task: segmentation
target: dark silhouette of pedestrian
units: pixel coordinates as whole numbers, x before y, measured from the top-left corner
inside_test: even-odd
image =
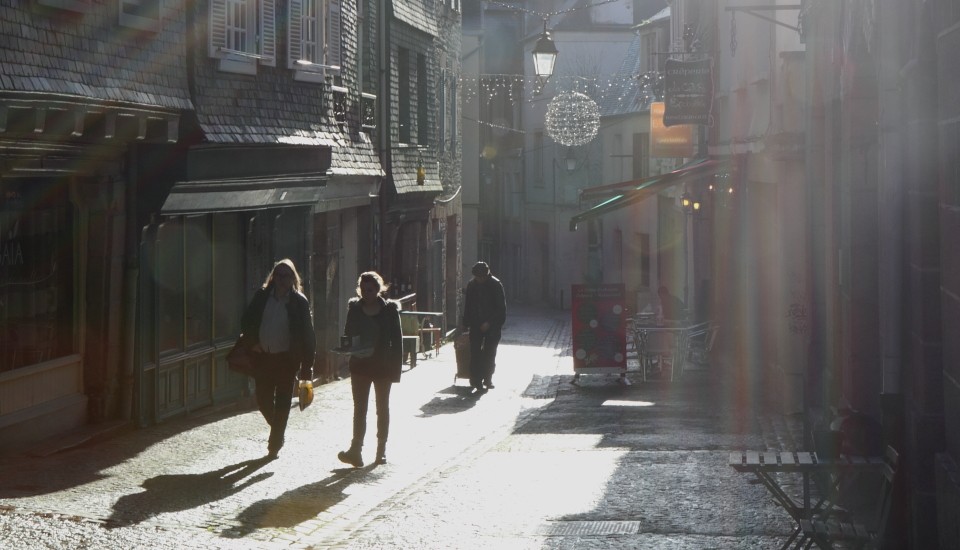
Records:
[[[497,349],[501,336],[501,332],[506,316],[505,296],[503,286],[499,279],[493,276],[487,263],[479,261],[472,268],[473,279],[468,283],[465,292],[465,302],[463,318],[463,328],[469,330],[470,348],[470,382],[479,394],[494,388],[493,379]]]
[[[668,287],[664,286],[660,286],[658,290],[662,319],[670,321],[685,319],[685,306],[683,301],[670,293]]]
[[[256,368],[254,373],[256,402],[261,413],[271,427],[268,443],[268,458],[276,458],[284,443],[284,436],[291,406],[295,377],[299,371],[299,380],[311,380],[315,353],[316,340],[309,303],[302,291],[301,279],[291,259],[282,259],[274,264],[261,289],[257,291],[241,318],[241,330],[254,352]]]
[[[353,415],[353,436],[349,450],[338,453],[338,460],[358,468],[364,465],[361,452],[366,431],[366,422],[371,384],[374,389],[377,420],[377,447],[375,463],[384,465],[387,461],[385,452],[389,429],[389,397],[392,384],[400,381],[402,369],[402,334],[400,322],[400,303],[382,298],[389,288],[378,273],[371,271],[360,274],[357,291],[358,297],[349,299],[344,334],[351,343],[350,368],[354,410]]]

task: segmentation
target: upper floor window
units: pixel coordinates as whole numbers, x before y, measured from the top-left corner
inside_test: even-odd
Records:
[[[45,7],[82,13],[87,13],[92,11],[94,2],[91,0],[38,0],[38,4]]]
[[[643,34],[642,40],[642,53],[645,57],[643,72],[659,71],[659,59],[660,55],[659,46],[659,40],[658,33],[654,31]]]
[[[410,55],[410,51],[404,48],[399,48],[397,56],[398,92],[398,137],[400,143],[410,143],[411,137],[411,124]]]
[[[341,0],[290,0],[289,8],[288,68],[296,70],[295,79],[320,82],[327,73],[339,74],[341,63],[341,42],[342,38],[341,23]]]
[[[220,59],[220,70],[248,74],[256,74],[257,63],[274,67],[276,63],[276,23],[275,0],[210,0],[210,11],[209,56]]]
[[[425,145],[429,142],[428,101],[428,74],[426,56],[422,54],[417,54],[417,143],[420,145]]]
[[[155,32],[160,29],[161,9],[162,0],[119,0],[119,24],[128,27]]]

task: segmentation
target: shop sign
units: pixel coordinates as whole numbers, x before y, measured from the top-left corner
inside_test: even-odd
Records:
[[[675,125],[668,128],[663,123],[665,107],[664,102],[653,102],[650,106],[650,150],[649,157],[654,158],[689,158],[694,156],[693,125]]]
[[[625,293],[624,284],[580,285],[576,284],[572,286],[572,334],[574,369],[606,369],[611,368],[626,371],[626,323],[624,303]]]
[[[685,124],[710,124],[713,90],[712,59],[707,59],[692,61],[683,61],[675,59],[668,59],[665,64],[664,92],[665,108],[663,123],[667,127]]]

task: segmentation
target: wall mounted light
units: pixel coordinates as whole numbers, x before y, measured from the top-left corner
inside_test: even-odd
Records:
[[[572,172],[576,170],[577,164],[577,160],[573,153],[572,149],[568,147],[566,156],[565,161],[566,168],[568,172]]]
[[[418,158],[416,169],[416,177],[417,185],[421,186],[425,184],[426,171],[422,161],[422,158]]]

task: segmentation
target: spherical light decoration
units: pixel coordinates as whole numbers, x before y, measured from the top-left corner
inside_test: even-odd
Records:
[[[546,128],[549,136],[555,141],[566,146],[578,146],[588,143],[593,140],[597,133],[599,126],[599,109],[596,103],[585,94],[577,92],[563,92],[554,97],[548,106],[546,117]]]

